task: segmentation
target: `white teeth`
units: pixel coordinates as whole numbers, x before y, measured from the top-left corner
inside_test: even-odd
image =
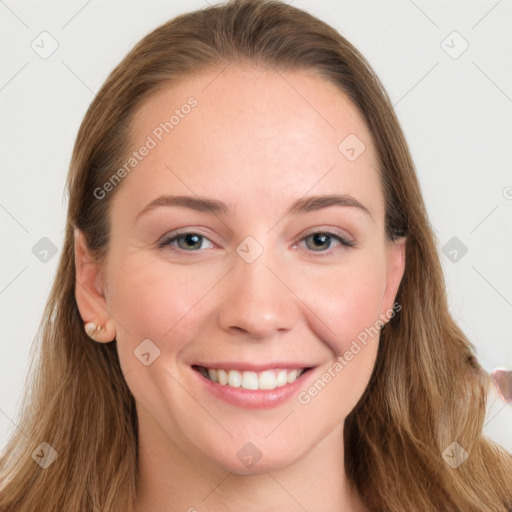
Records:
[[[290,371],[289,370],[287,377],[287,382],[290,383],[291,383],[296,380],[298,375],[297,376],[298,371],[295,369]]]
[[[260,373],[258,381],[259,385],[259,389],[266,389],[268,390],[275,389],[276,385],[276,378],[274,372],[270,370],[268,370]]]
[[[222,385],[226,385],[228,382],[228,377],[226,371],[222,369],[218,369],[220,370],[217,370],[218,383]]]
[[[304,371],[304,369],[271,369],[260,372],[231,370],[207,368],[201,368],[201,373],[212,381],[222,385],[227,385],[234,387],[250,390],[270,390],[293,383]]]
[[[276,378],[276,387],[281,387],[287,384],[287,371],[285,370],[280,370]]]
[[[233,387],[240,387],[241,385],[242,380],[242,376],[239,371],[234,370],[230,370],[228,374],[228,384]]]
[[[258,389],[258,377],[256,373],[251,371],[245,371],[243,373],[241,387],[245,389],[249,389],[254,390]]]

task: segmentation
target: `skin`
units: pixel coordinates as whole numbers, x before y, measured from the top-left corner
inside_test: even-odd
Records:
[[[384,199],[377,172],[378,164],[371,136],[356,108],[338,88],[309,72],[275,73],[232,64],[219,74],[219,69],[202,72],[152,96],[137,113],[132,132],[134,150],[142,145],[151,131],[194,95],[199,104],[127,176],[116,191],[111,207],[111,237],[107,259],[97,264],[92,260],[80,232],[76,230],[77,301],[83,320],[106,326],[95,341],[108,342],[116,338],[122,370],[138,407],[140,464],[135,508],[136,512],[206,511],[365,511],[357,492],[349,484],[343,468],[343,422],[367,386],[377,355],[377,335],[305,406],[294,396],[279,406],[264,410],[249,410],[226,403],[205,390],[191,366],[193,362],[239,361],[243,362],[296,361],[315,367],[300,391],[305,390],[345,352],[358,335],[391,309],[404,271],[404,241],[387,242],[384,227]],[[157,207],[136,218],[147,204],[163,193],[214,198],[225,202],[230,213],[216,215],[180,207]],[[291,203],[304,195],[350,194],[370,211],[350,206],[333,206],[301,214],[284,214]],[[157,241],[173,230],[184,227],[207,238],[197,250],[188,249],[186,244],[157,248]],[[337,148],[346,135],[355,133],[367,148],[355,161],[349,161]],[[262,255],[249,264],[236,253],[236,247],[250,235],[263,247]],[[160,349],[160,356],[146,367],[133,353],[143,339],[149,339]],[[329,229],[357,243],[347,248],[334,238],[318,248],[310,234]],[[246,468],[236,453],[250,441],[261,451],[260,461]]]

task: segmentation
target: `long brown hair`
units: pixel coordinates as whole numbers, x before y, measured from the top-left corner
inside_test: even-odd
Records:
[[[30,368],[32,380],[27,384],[19,426],[7,445],[0,464],[0,510],[5,512],[62,511],[126,512],[131,509],[135,493],[137,462],[137,422],[134,399],[124,380],[114,343],[95,343],[86,335],[75,299],[74,228],[78,227],[85,235],[90,250],[101,260],[109,249],[109,206],[119,186],[99,201],[94,194],[124,162],[130,143],[130,124],[140,105],[159,89],[165,88],[192,73],[240,62],[279,72],[302,70],[312,71],[337,85],[357,107],[369,127],[379,159],[381,180],[386,203],[386,231],[389,239],[407,235],[406,268],[396,300],[404,307],[382,330],[376,366],[363,397],[344,422],[346,470],[371,510],[396,512],[433,511],[501,511],[512,507],[512,456],[482,436],[488,378],[473,357],[470,344],[449,314],[435,238],[430,227],[408,147],[386,92],[363,56],[333,28],[303,11],[276,1],[237,0],[176,17],[144,37],[112,72],[86,112],[75,143],[67,183],[69,202],[66,235],[56,277],[39,330],[40,349]],[[441,453],[455,441],[470,455],[456,470],[444,461]],[[58,454],[56,461],[44,470],[31,455],[46,441]]]

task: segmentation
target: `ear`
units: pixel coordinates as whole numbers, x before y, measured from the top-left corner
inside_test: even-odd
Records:
[[[83,233],[75,226],[74,233],[74,250],[76,281],[75,286],[75,297],[80,314],[86,325],[92,323],[100,328],[93,333],[95,334],[90,334],[90,324],[87,329],[89,335],[96,341],[104,343],[112,341],[115,337],[115,325],[109,314],[104,293],[105,288],[104,283],[103,270],[101,264],[94,259],[90,253]]]
[[[382,307],[381,314],[385,314],[393,309],[398,289],[404,273],[405,267],[406,237],[400,237],[395,240],[387,242],[387,264],[386,285],[382,301]]]

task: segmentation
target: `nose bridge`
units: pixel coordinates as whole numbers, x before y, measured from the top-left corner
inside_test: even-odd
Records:
[[[219,321],[223,329],[238,332],[242,331],[256,338],[268,337],[276,332],[290,329],[296,324],[298,312],[293,295],[276,276],[276,272],[273,268],[276,264],[271,257],[271,250],[259,249],[249,240],[239,245],[226,295],[221,306]]]

